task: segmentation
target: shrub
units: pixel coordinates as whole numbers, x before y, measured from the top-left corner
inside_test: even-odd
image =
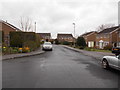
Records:
[[[10,54],[11,53],[11,49],[8,47],[3,47],[2,50],[3,54]]]
[[[79,45],[79,49],[84,49],[86,47],[80,46]]]
[[[18,51],[20,53],[22,53],[22,49],[24,48],[19,48]]]
[[[112,45],[108,45],[103,48],[106,50],[112,50]]]
[[[37,49],[37,43],[34,41],[26,41],[25,43],[24,41],[23,47],[24,50],[23,51],[26,49],[24,47],[29,47],[30,49],[30,51],[32,51],[36,49]]]
[[[2,47],[2,53],[5,54],[12,54],[20,52],[19,51],[17,47],[4,47],[6,46]]]
[[[60,43],[56,38],[55,40],[55,44],[60,44]]]
[[[86,47],[86,43],[84,38],[82,37],[78,37],[76,43],[76,45],[81,47],[84,48]]]
[[[10,46],[13,47],[23,47],[24,42],[29,41],[36,41],[37,43],[37,38],[38,36],[33,32],[10,32]]]
[[[13,47],[18,47],[19,48],[24,47],[22,48],[27,47],[31,48],[30,49],[30,51],[32,51],[39,47],[40,47],[40,36],[39,35],[34,33],[35,32],[10,32],[10,46]],[[26,52],[28,52],[24,50],[26,49],[23,49],[23,52]],[[22,51],[17,50],[20,52]]]
[[[0,43],[4,42],[4,32],[2,31],[0,31]]]
[[[70,42],[65,41],[61,44],[66,45],[70,45]]]
[[[22,50],[23,54],[24,53],[30,52],[30,48],[28,47],[23,47]]]
[[[53,41],[50,42],[53,44]]]
[[[22,35],[22,32],[10,32],[10,46],[13,47],[22,47],[23,39],[24,35]]]

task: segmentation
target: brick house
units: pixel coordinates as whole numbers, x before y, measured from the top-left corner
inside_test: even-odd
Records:
[[[97,33],[96,38],[96,47],[102,49],[106,46],[109,45],[113,46],[114,47],[118,46],[117,45],[117,31],[119,27],[120,26],[116,26],[114,27],[108,28],[101,31]]]
[[[9,46],[10,45],[9,40],[10,42],[9,38],[10,40],[9,34],[10,32],[15,31],[20,31],[20,29],[19,29],[13,25],[9,23],[2,20],[0,20],[0,31],[3,31],[4,35],[4,44],[5,42],[6,46]]]
[[[51,33],[36,33],[40,36],[42,42],[43,41],[47,41],[45,40],[51,41]]]
[[[117,47],[120,47],[120,28],[118,28],[116,32],[117,34]]]
[[[88,32],[80,36],[84,38],[88,47],[95,47],[96,41],[96,36],[97,32],[95,31],[90,31],[92,32]]]
[[[60,42],[64,42],[65,41],[70,42],[74,42],[74,38],[72,34],[57,34],[57,40]]]

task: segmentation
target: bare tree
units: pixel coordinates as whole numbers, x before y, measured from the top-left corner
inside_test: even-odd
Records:
[[[32,24],[32,20],[31,19],[27,17],[28,18],[22,17],[20,19],[20,28],[23,29],[21,30],[26,32],[33,31]]]
[[[103,24],[99,26],[98,25],[97,31],[99,32],[107,28],[110,28],[116,25],[112,24]]]

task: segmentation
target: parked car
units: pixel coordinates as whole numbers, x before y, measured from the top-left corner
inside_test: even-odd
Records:
[[[120,70],[120,55],[116,56],[104,56],[101,62],[102,63],[102,67],[105,69],[108,69],[110,67],[115,68]]]
[[[52,46],[51,42],[44,42],[43,46],[42,47],[43,50],[48,50],[52,51]]]
[[[102,60],[101,59],[102,67],[105,69],[109,69],[107,68],[112,67],[120,70],[120,48],[118,47],[112,49],[112,53],[116,54],[114,55],[116,56],[104,56]]]
[[[116,54],[114,55],[119,55],[120,53],[120,47],[113,47],[112,49],[112,53]]]

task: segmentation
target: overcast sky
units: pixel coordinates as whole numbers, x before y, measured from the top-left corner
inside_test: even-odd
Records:
[[[0,19],[7,21],[12,24],[18,27],[20,26],[20,17],[27,17],[31,19],[33,23],[36,22],[37,24],[36,23],[37,32],[40,33],[49,32],[47,33],[52,33],[52,37],[55,38],[57,35],[57,33],[72,33],[72,35],[74,31],[72,22],[76,24],[76,36],[77,36],[89,31],[93,31],[97,29],[96,28],[102,24],[113,24],[117,25],[118,23],[118,1],[120,0],[0,0]]]

